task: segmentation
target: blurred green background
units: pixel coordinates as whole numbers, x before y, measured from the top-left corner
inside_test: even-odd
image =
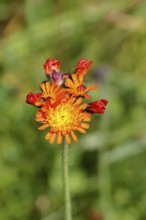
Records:
[[[47,58],[57,58],[62,61],[62,72],[73,72],[77,63],[82,58],[94,61],[86,78],[86,85],[99,84],[98,91],[91,92],[93,101],[102,98],[110,100],[106,113],[102,115],[96,115],[92,117],[91,127],[87,135],[79,135],[80,142],[72,144],[70,151],[70,175],[73,209],[73,219],[78,220],[146,220],[146,96],[146,1],[138,0],[87,0],[74,1],[40,0],[0,0],[0,101],[1,105],[0,110],[1,119],[0,134],[0,220],[64,220],[64,208],[62,182],[61,146],[55,144],[51,145],[43,139],[46,131],[37,131],[38,124],[34,121],[36,109],[31,106],[25,104],[26,94],[30,92],[39,92],[39,84],[46,79],[42,66]]]

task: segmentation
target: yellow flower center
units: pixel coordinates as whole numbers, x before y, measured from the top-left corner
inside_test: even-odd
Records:
[[[73,127],[75,126],[79,126],[81,122],[82,118],[81,117],[80,109],[76,106],[71,103],[63,103],[59,105],[58,105],[55,109],[51,108],[48,113],[48,122],[52,129],[52,131],[56,132],[58,131],[62,133],[62,135],[66,135],[66,134],[71,132]]]

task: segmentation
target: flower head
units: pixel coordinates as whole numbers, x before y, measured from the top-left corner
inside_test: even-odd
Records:
[[[87,107],[87,104],[81,104],[83,100],[80,98],[76,99],[72,97],[70,97],[68,101],[66,100],[65,100],[56,106],[52,106],[48,105],[44,106],[40,109],[36,115],[36,121],[43,123],[43,125],[38,129],[41,130],[50,127],[50,131],[46,134],[45,139],[52,143],[57,139],[58,144],[62,143],[63,135],[65,138],[67,143],[70,144],[71,142],[71,138],[75,141],[79,140],[78,139],[74,131],[78,131],[82,133],[86,133],[86,129],[88,129],[90,124],[84,123],[90,121],[90,114],[84,111]]]
[[[69,88],[65,89],[70,93],[74,95],[76,97],[81,96],[86,98],[90,98],[90,97],[87,93],[88,91],[96,89],[97,88],[96,84],[95,86],[91,86],[87,88],[83,83],[83,79],[82,76],[78,76],[77,74],[73,74],[72,73],[71,78],[67,78],[65,82],[65,85]]]
[[[39,130],[50,129],[45,136],[45,139],[49,141],[52,144],[56,140],[60,145],[65,137],[66,143],[70,144],[72,140],[76,142],[78,139],[76,133],[77,131],[85,134],[90,125],[88,123],[91,119],[91,114],[94,113],[102,114],[105,110],[105,105],[106,107],[108,101],[104,99],[97,101],[89,103],[84,102],[84,98],[91,98],[88,94],[89,91],[98,88],[95,86],[86,87],[83,81],[84,77],[92,62],[85,59],[80,60],[76,68],[76,72],[71,74],[61,73],[59,71],[59,66],[60,62],[57,60],[53,60],[49,58],[44,65],[44,68],[47,76],[50,75],[50,80],[44,82],[40,84],[41,89],[41,93],[29,93],[26,98],[26,103],[31,104],[39,108],[36,114],[36,121],[42,124],[39,128]]]

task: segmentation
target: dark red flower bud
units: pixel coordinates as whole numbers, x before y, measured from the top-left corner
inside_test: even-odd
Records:
[[[39,103],[42,96],[42,93],[34,93],[30,92],[26,97],[26,101],[24,101],[28,104],[39,106]]]
[[[93,61],[88,61],[84,58],[80,60],[77,65],[76,70],[77,73],[85,75],[87,72]]]
[[[45,64],[43,65],[46,75],[48,76],[52,75],[52,72],[54,69],[57,73],[59,71],[60,67],[60,61],[56,59],[54,60],[50,58],[48,59],[47,59]]]
[[[104,99],[100,99],[102,100],[92,102],[91,104],[90,102],[88,109],[87,109],[90,113],[94,113],[103,114],[106,109],[105,106],[107,105],[108,101]]]

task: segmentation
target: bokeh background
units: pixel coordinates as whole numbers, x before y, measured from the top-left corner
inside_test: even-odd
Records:
[[[74,219],[79,220],[146,220],[146,1],[138,0],[90,0],[70,1],[64,0],[60,1],[54,0],[0,0],[0,123],[0,220],[64,220],[64,210],[62,178],[61,146],[55,144],[51,145],[43,139],[46,131],[37,131],[38,124],[34,121],[36,109],[24,103],[26,95],[29,91],[38,92],[40,82],[46,80],[42,66],[47,58],[57,58],[62,61],[62,72],[73,72],[78,61],[82,58],[94,61],[86,78],[86,84],[93,85],[98,82],[98,91],[92,92],[92,100],[103,98],[108,99],[109,103],[106,113],[101,116],[96,114],[92,118],[91,127],[87,135],[79,135],[80,142],[72,144],[70,151],[70,178],[72,195],[73,213]]]

